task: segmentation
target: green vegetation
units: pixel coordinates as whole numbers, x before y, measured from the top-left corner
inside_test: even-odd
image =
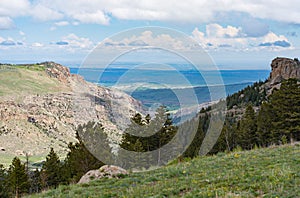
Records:
[[[55,153],[53,147],[52,149],[51,147],[50,152],[46,158],[46,160],[42,168],[42,173],[44,176],[44,181],[45,185],[47,188],[52,187],[56,188],[59,184],[62,179],[62,176],[61,163],[57,154]]]
[[[240,152],[233,152],[228,154],[222,153],[212,156],[204,157],[200,157],[181,163],[176,163],[153,171],[137,173],[133,173],[124,178],[118,179],[103,179],[86,184],[65,186],[61,186],[57,189],[44,192],[30,197],[174,197],[179,197],[183,196],[188,197],[297,197],[300,193],[300,165],[300,146],[286,146],[279,147]]]
[[[12,164],[9,169],[8,171],[7,178],[7,186],[5,186],[9,189],[8,191],[10,196],[20,197],[23,193],[28,193],[29,185],[29,180],[25,167],[25,165],[21,163],[20,159],[16,157],[16,158],[13,159]]]
[[[12,163],[7,171],[2,164],[0,166],[0,197],[12,197],[14,196],[19,197],[25,193],[37,193],[50,188],[55,188],[62,184],[76,183],[87,171],[101,167],[104,164],[89,152],[85,146],[79,134],[87,138],[98,140],[97,138],[102,138],[107,139],[106,135],[103,131],[102,125],[93,122],[89,122],[82,126],[80,125],[77,129],[77,134],[78,142],[69,144],[69,152],[64,161],[61,161],[52,147],[49,153],[46,157],[46,161],[39,164],[39,169],[33,170],[30,164],[30,158],[27,158],[25,163],[21,162],[20,158],[15,157],[12,162]],[[104,144],[103,147],[109,147],[108,144]]]
[[[0,96],[19,96],[31,94],[40,94],[56,92],[67,89],[60,83],[57,79],[51,78],[47,75],[44,67],[42,70],[42,66],[6,66],[0,65]],[[29,67],[29,69],[26,68]]]
[[[150,115],[146,115],[144,120],[139,113],[134,116],[131,121],[132,122],[129,126],[125,131],[123,135],[122,140],[120,147],[126,150],[126,151],[145,152],[157,150],[168,143],[176,135],[178,127],[173,126],[172,120],[169,113],[167,113],[166,107],[162,106],[156,110],[155,118],[151,119]],[[125,168],[148,168],[152,165],[150,161],[160,162],[160,155],[156,156],[153,156],[149,159],[141,154],[140,156],[139,165],[141,166],[141,160],[145,163],[141,167],[137,167],[132,163],[136,160],[133,159],[131,164],[126,164]],[[121,149],[119,155],[124,155]],[[127,162],[131,160],[126,159]],[[126,155],[127,158],[130,157]]]
[[[171,196],[202,197],[278,197],[287,196],[294,197],[300,194],[300,171],[299,167],[300,157],[300,145],[290,146],[284,144],[300,141],[300,85],[296,79],[283,80],[280,90],[274,90],[272,95],[268,96],[262,82],[256,83],[235,94],[227,97],[226,102],[230,110],[227,114],[221,134],[207,157],[199,157],[201,145],[209,127],[211,116],[214,112],[212,106],[201,110],[198,119],[189,120],[177,127],[173,125],[172,120],[164,107],[158,108],[154,120],[148,115],[144,117],[137,113],[132,119],[132,123],[125,132],[120,146],[128,151],[138,151],[144,153],[155,150],[168,143],[180,129],[187,130],[191,127],[198,127],[196,135],[192,142],[182,155],[167,166],[157,170],[140,173],[132,173],[119,179],[104,179],[86,184],[79,185],[61,186],[76,183],[89,170],[98,168],[104,164],[94,156],[100,157],[111,156],[107,152],[111,153],[106,134],[101,124],[90,122],[77,128],[77,135],[78,143],[69,143],[69,153],[63,162],[52,148],[44,163],[40,164],[43,169],[33,171],[29,170],[28,164],[22,164],[19,158],[14,158],[8,171],[0,164],[0,197],[17,197],[27,193],[38,193],[45,189],[56,188],[33,196],[42,197],[167,197]],[[38,94],[61,90],[60,84],[54,79],[45,78],[46,73],[40,69],[41,65],[31,66],[6,66],[0,65],[0,91],[0,95],[6,95],[12,92]],[[140,158],[139,164],[144,161],[143,167],[151,168],[148,159]],[[238,117],[233,110],[237,108],[244,109]],[[133,168],[136,164],[129,164],[127,168]],[[100,146],[98,140],[105,140]],[[93,150],[93,156],[88,150]],[[140,135],[151,134],[145,137]],[[122,150],[118,154],[122,156]],[[156,161],[160,162],[160,156]],[[279,147],[273,145],[284,145]],[[273,148],[262,148],[270,146]]]
[[[102,125],[93,122],[89,122],[85,125],[78,127],[76,135],[78,142],[74,143],[69,143],[68,147],[70,151],[69,152],[66,157],[62,168],[64,172],[63,175],[64,179],[63,182],[70,183],[74,183],[78,182],[83,175],[90,170],[100,168],[104,163],[100,161],[93,155],[89,151],[85,146],[84,142],[79,134],[84,135],[89,135],[95,131],[101,136],[100,138],[104,143],[107,138],[106,134],[103,131]],[[104,146],[107,148],[110,148],[107,142]],[[85,129],[85,133],[83,132]],[[98,144],[95,145],[99,146]]]
[[[252,105],[257,106],[267,99],[266,94],[266,90],[261,86],[266,82],[259,81],[250,86],[250,85],[238,92],[231,95],[226,98],[228,110],[234,107],[235,106],[241,107],[243,105],[251,103]]]
[[[300,141],[300,85],[296,79],[288,79],[290,80],[283,81],[280,90],[273,90],[273,94],[263,100],[249,100],[247,104],[244,100],[234,103],[242,108],[246,105],[245,113],[241,117],[237,117],[234,113],[227,113],[224,126],[221,134],[213,148],[210,152],[212,154],[224,151],[232,151],[234,148],[251,149],[257,146],[266,147],[274,144],[276,145],[288,143],[295,141]],[[207,131],[207,122],[210,117],[210,107],[201,111],[200,116],[200,120],[198,130],[196,137],[203,137],[197,142],[202,142],[204,136],[202,133]],[[256,96],[252,98],[261,98],[252,91],[259,92],[260,88],[257,83],[255,86],[246,88],[239,93],[244,94],[243,98],[251,98],[251,96]],[[191,153],[197,154],[199,150],[199,144],[192,144],[189,149]],[[256,112],[254,111],[253,106],[257,101],[259,103],[262,102],[260,109]],[[233,101],[232,98],[242,98],[239,96],[234,94],[234,97],[229,96],[227,101]],[[186,155],[189,157],[194,157],[197,155]]]

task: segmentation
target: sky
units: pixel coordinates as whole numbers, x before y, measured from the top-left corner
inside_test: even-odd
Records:
[[[123,35],[121,40],[117,41],[113,40],[112,36],[131,29],[150,26],[166,28],[183,33],[201,46],[221,69],[270,69],[270,63],[276,56],[283,56],[292,58],[299,57],[300,47],[300,4],[295,0],[280,1],[276,0],[195,0],[176,1],[172,0],[165,1],[159,0],[74,0],[70,1],[54,0],[0,0],[0,63],[28,63],[48,61],[55,61],[70,66],[78,66],[93,49],[101,43],[110,48],[119,46],[154,46],[158,43],[173,43],[173,49],[186,47],[177,42],[173,34],[165,32],[161,34],[147,30],[131,35]]]

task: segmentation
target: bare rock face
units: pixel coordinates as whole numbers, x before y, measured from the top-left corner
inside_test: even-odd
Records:
[[[100,168],[101,169],[95,170],[91,170],[87,172],[84,176],[82,176],[78,183],[78,184],[87,183],[93,180],[97,180],[103,178],[118,178],[122,175],[128,175],[128,172],[124,169],[120,167],[112,165],[105,165]]]
[[[272,70],[270,74],[269,81],[271,86],[274,85],[278,84],[283,80],[285,80],[291,78],[295,78],[300,79],[300,63],[298,59],[293,59],[277,57],[272,61],[271,66]]]
[[[64,156],[68,151],[67,143],[76,141],[75,135],[77,127],[90,121],[98,122],[102,124],[109,138],[114,139],[120,138],[124,128],[134,114],[143,111],[141,103],[137,101],[128,95],[122,92],[98,86],[95,84],[87,82],[80,76],[74,74],[70,74],[70,69],[54,62],[47,62],[39,64],[45,67],[46,77],[56,82],[59,86],[65,88],[57,91],[49,91],[39,94],[27,94],[19,100],[0,98],[0,129],[0,142],[1,152],[11,156],[22,155],[19,153],[30,153],[36,156],[42,156],[48,154],[50,147],[53,147],[60,156]]]

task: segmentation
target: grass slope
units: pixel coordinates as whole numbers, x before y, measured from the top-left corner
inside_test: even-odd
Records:
[[[240,152],[235,152],[227,154],[223,153],[213,156],[201,157],[182,163],[170,165],[153,171],[138,173],[133,173],[121,179],[105,179],[92,182],[88,184],[61,186],[57,189],[48,191],[32,196],[33,197],[179,197],[183,196],[188,197],[296,197],[300,196],[300,145],[292,146],[288,145],[279,147]]]
[[[28,68],[20,66],[3,66],[3,64],[0,68],[0,97],[7,96],[14,98],[16,98],[27,95],[33,94],[41,94],[57,92],[61,91],[65,89],[62,85],[57,79],[51,78],[45,72],[43,67],[33,66]]]

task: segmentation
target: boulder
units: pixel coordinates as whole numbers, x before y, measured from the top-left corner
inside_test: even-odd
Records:
[[[120,167],[112,165],[104,165],[99,169],[95,170],[91,170],[87,172],[84,176],[82,176],[78,183],[79,184],[85,183],[89,183],[90,181],[97,180],[104,178],[120,178],[121,175],[127,175],[128,173],[126,170]]]

